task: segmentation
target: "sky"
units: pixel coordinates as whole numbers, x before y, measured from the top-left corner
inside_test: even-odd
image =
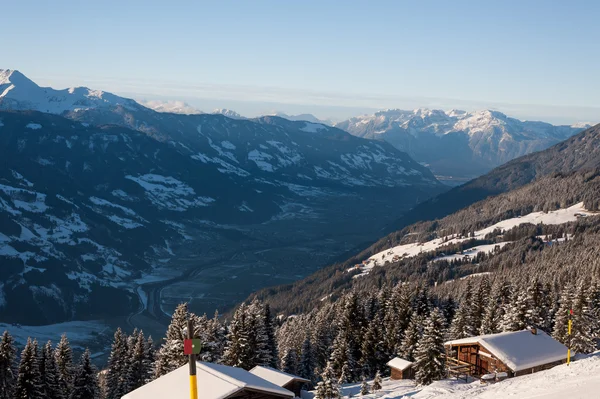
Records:
[[[275,109],[292,113],[311,112],[318,116],[338,119],[383,108],[497,109],[522,119],[539,119],[557,122],[600,121],[600,50],[600,1],[584,1],[496,1],[456,0],[452,1],[304,0],[202,1],[104,0],[100,2],[73,0],[21,0],[2,3],[0,68],[18,69],[39,84],[62,88],[81,85],[147,100],[184,100],[199,107],[232,108],[247,116]]]

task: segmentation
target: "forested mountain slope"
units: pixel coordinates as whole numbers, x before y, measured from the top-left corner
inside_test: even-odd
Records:
[[[489,173],[422,203],[414,208],[399,220],[390,224],[390,229],[398,230],[404,227],[419,221],[441,218],[478,201],[525,185],[540,177],[556,173],[567,173],[572,171],[593,169],[600,166],[600,125],[596,125],[548,149],[520,157],[494,169]]]
[[[600,164],[600,126],[596,126],[550,149],[515,160],[466,185],[447,192],[417,207],[406,217],[411,220],[420,218],[412,213],[424,211],[433,219],[432,212],[444,215],[444,209],[453,209],[463,203],[466,207],[439,220],[415,223],[385,237],[347,261],[323,269],[303,280],[288,286],[274,287],[262,291],[257,295],[271,304],[273,308],[288,314],[306,310],[355,286],[379,286],[385,282],[391,284],[408,280],[428,282],[441,282],[456,275],[463,275],[476,270],[467,264],[457,269],[446,269],[443,262],[437,262],[433,267],[430,261],[442,253],[452,253],[480,245],[491,245],[500,241],[494,237],[485,238],[483,234],[474,237],[475,243],[469,243],[467,239],[472,233],[506,219],[515,218],[535,212],[549,211],[569,207],[582,202],[586,210],[597,211],[600,192],[600,177],[598,171]],[[347,270],[377,254],[401,244],[424,243],[435,239],[450,242],[436,244],[434,252],[424,250],[413,257],[402,259],[387,259],[391,263],[390,267],[375,267],[369,276],[358,279],[351,278],[356,274]],[[486,197],[495,194],[495,196],[473,203],[474,198]],[[569,229],[574,229],[574,212],[570,220]],[[527,238],[529,231],[523,236],[522,232],[515,234],[521,239]],[[503,250],[510,251],[517,243],[508,246]],[[363,266],[354,268],[358,271],[365,270]],[[434,209],[437,204],[442,209]],[[443,245],[454,245],[448,248]]]

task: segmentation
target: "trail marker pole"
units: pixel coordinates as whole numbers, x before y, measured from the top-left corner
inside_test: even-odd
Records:
[[[190,399],[198,399],[197,379],[196,372],[196,355],[190,352],[189,357],[189,364],[190,386]],[[192,341],[193,337],[193,323],[191,319],[188,319],[187,332],[187,338]]]
[[[568,344],[569,342],[568,348],[567,359],[567,363],[568,367],[570,365],[571,351],[571,344],[572,324],[572,319],[573,311],[574,310],[570,309],[568,324],[568,338],[569,336]]]

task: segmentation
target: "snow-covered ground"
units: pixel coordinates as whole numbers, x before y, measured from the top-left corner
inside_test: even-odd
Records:
[[[15,339],[20,348],[27,342],[28,337],[35,338],[43,345],[46,341],[51,340],[56,344],[60,339],[62,334],[65,333],[72,346],[76,347],[83,348],[86,343],[96,339],[96,335],[104,331],[107,327],[103,322],[91,320],[93,321],[76,321],[40,326],[24,326],[16,324],[10,324],[0,323],[0,334],[7,330]]]
[[[349,269],[349,271],[359,269],[363,272],[353,277],[358,277],[368,274],[373,267],[385,265],[388,262],[392,263],[404,258],[408,258],[416,256],[421,253],[431,252],[443,246],[451,244],[455,244],[472,239],[474,237],[460,238],[451,235],[448,240],[444,241],[445,237],[437,238],[427,242],[401,245],[382,251],[372,256],[360,265]],[[583,207],[583,201],[570,207],[548,212],[534,212],[524,216],[504,220],[481,230],[475,232],[474,239],[483,239],[487,234],[492,233],[496,228],[505,231],[522,224],[528,223],[536,225],[541,223],[551,225],[561,224],[577,220],[577,217],[583,217],[595,214],[588,211]],[[507,242],[489,245],[482,245],[464,254],[459,254],[449,255],[439,259],[458,259],[467,255],[474,256],[479,252],[491,252],[496,245],[505,246]]]
[[[493,384],[482,384],[478,381],[470,383],[454,380],[443,380],[424,387],[417,387],[412,380],[393,381],[388,379],[384,379],[381,391],[364,396],[360,395],[360,384],[349,384],[344,386],[342,390],[344,398],[389,399],[501,399],[509,398],[522,399],[572,399],[595,398],[600,397],[600,351],[592,355],[582,357],[568,365],[561,365],[548,370],[521,377],[512,378]],[[303,395],[303,399],[314,399],[314,393],[310,392]]]

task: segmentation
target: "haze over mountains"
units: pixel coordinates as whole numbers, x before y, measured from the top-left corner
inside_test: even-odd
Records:
[[[0,314],[5,321],[35,324],[53,323],[72,319],[130,315],[128,323],[148,329],[152,320],[161,320],[183,297],[192,298],[191,307],[199,312],[230,306],[260,287],[303,277],[335,257],[377,237],[390,216],[398,217],[418,202],[445,190],[431,172],[388,143],[358,138],[336,128],[315,123],[270,117],[247,120],[209,114],[187,115],[154,112],[132,100],[85,88],[58,90],[42,88],[16,71],[4,71],[0,75],[0,148],[4,155],[0,172],[0,257],[6,266],[0,285]]]

